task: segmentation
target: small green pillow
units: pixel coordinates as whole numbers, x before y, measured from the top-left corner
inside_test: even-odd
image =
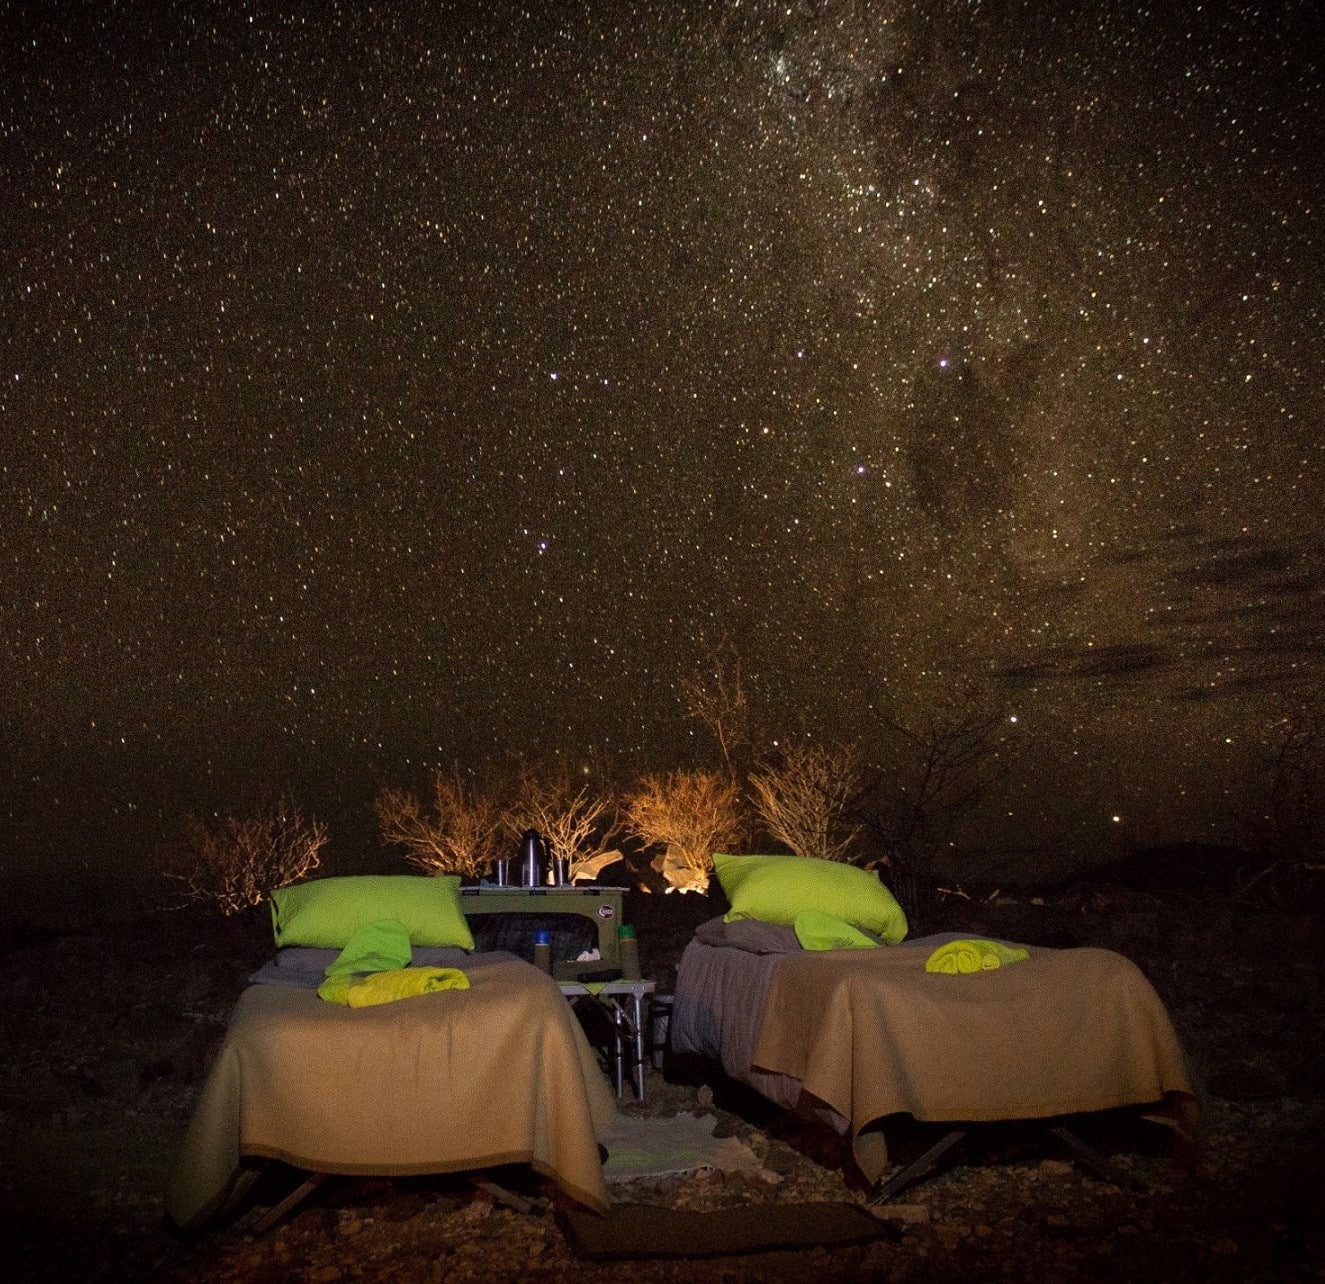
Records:
[[[794,856],[734,856],[714,853],[713,862],[719,882],[731,905],[724,921],[751,919],[794,927],[798,914],[809,909],[836,916],[881,938],[885,943],[896,944],[905,937],[908,927],[903,909],[875,874],[841,862]]]
[[[358,930],[380,920],[393,919],[405,925],[412,946],[455,946],[472,951],[476,946],[460,905],[458,876],[369,875],[325,878],[277,889],[270,894],[274,934],[277,947],[300,946],[343,949]]]
[[[879,942],[854,925],[839,916],[814,909],[806,909],[797,914],[793,925],[796,936],[802,948],[812,951],[879,948]]]

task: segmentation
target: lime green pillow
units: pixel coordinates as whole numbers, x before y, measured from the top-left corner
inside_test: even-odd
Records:
[[[473,937],[460,905],[458,876],[368,875],[325,878],[277,889],[270,894],[275,941],[278,947],[301,946],[343,949],[358,930],[380,920],[394,919],[408,928],[411,946],[454,946],[469,950],[476,948]]]
[[[714,853],[713,862],[719,882],[731,905],[724,921],[755,919],[784,926],[794,926],[798,915],[808,909],[837,917],[856,927],[873,933],[889,944],[896,944],[905,937],[908,927],[903,909],[874,873],[840,862],[793,856],[734,856]]]

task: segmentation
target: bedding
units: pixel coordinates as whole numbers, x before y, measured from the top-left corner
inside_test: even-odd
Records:
[[[285,947],[248,977],[251,984],[269,984],[318,989],[328,976],[340,974],[345,951],[332,948],[302,947]],[[464,968],[483,965],[492,960],[485,954],[473,955],[457,947],[432,947],[416,946],[410,950],[409,965]],[[492,957],[512,958],[516,956],[503,952],[492,952]]]
[[[968,974],[927,973],[926,960],[955,933],[884,948],[817,952],[801,950],[792,929],[770,924],[726,923],[718,918],[702,925],[682,955],[671,1022],[672,1049],[718,1059],[726,1073],[784,1107],[818,1113],[841,1132],[851,1131],[856,1161],[869,1181],[878,1181],[888,1162],[883,1132],[870,1125],[902,1111],[922,1121],[951,1122],[1040,1119],[1134,1105],[1152,1106],[1188,1133],[1196,1126],[1196,1099],[1179,1042],[1162,1002],[1140,970],[1126,958],[1108,950],[1030,948],[1028,958],[1011,966]]]
[[[596,1138],[615,1116],[615,1097],[577,1020],[553,979],[511,954],[414,949],[415,964],[445,965],[459,959],[470,987],[420,994],[403,1000],[354,1009],[322,1001],[315,991],[335,950],[309,949],[267,965],[241,995],[187,1131],[167,1192],[166,1212],[182,1230],[195,1230],[225,1209],[246,1160],[267,1157],[318,1173],[390,1176],[473,1170],[511,1163],[527,1163],[583,1205],[605,1212],[609,1203]]]

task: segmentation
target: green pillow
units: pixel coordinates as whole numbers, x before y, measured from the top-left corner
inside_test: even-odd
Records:
[[[890,945],[903,940],[908,929],[904,912],[884,884],[872,873],[846,863],[794,856],[734,856],[714,853],[713,862],[719,882],[731,905],[724,921],[755,919],[793,928],[798,914],[808,909],[840,917],[853,926],[873,933]]]
[[[459,903],[459,876],[368,875],[319,879],[274,890],[270,895],[275,940],[278,947],[301,946],[343,949],[358,930],[375,922],[394,918],[408,929],[411,946],[454,946],[473,951],[475,942]]]
[[[797,914],[793,926],[799,944],[806,950],[819,951],[850,949],[870,949],[880,947],[878,941],[841,917],[815,909],[806,909]]]

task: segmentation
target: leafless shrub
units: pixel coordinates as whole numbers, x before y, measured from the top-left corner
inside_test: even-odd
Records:
[[[1255,813],[1246,826],[1252,847],[1262,866],[1254,876],[1244,880],[1239,894],[1245,895],[1255,888],[1292,895],[1292,890],[1309,875],[1319,872],[1325,856],[1325,714],[1325,701],[1315,692],[1299,708],[1278,720],[1270,732],[1259,780],[1259,796]]]
[[[1005,777],[1011,761],[1004,714],[977,688],[961,686],[910,717],[884,719],[883,728],[886,738],[882,763],[876,766],[859,802],[864,823],[886,850],[890,884],[913,923],[922,923],[932,897],[937,860],[992,787]]]
[[[531,828],[538,831],[547,844],[552,859],[565,862],[569,880],[573,882],[595,878],[602,869],[622,859],[622,853],[608,846],[619,829],[615,803],[611,798],[591,792],[588,784],[576,785],[566,770],[550,772],[531,767],[521,773],[517,802],[505,813],[504,822],[509,834],[516,836]]]
[[[326,828],[315,819],[305,820],[293,803],[284,798],[272,810],[251,817],[225,816],[210,825],[191,815],[184,820],[182,840],[169,858],[167,876],[184,884],[186,898],[211,903],[227,916],[261,903],[270,891],[302,880],[320,864],[320,851],[329,838]]]
[[[861,828],[845,820],[846,810],[858,792],[858,758],[855,746],[798,745],[785,750],[777,759],[763,762],[750,776],[754,805],[770,836],[800,856],[847,862]]]
[[[687,717],[703,724],[713,736],[729,776],[735,778],[737,771],[732,758],[750,742],[750,710],[742,679],[740,658],[726,641],[712,655],[711,673],[701,678],[685,678],[680,684]]]
[[[706,891],[712,871],[712,854],[738,845],[744,833],[738,786],[728,777],[716,772],[678,770],[661,777],[647,776],[625,797],[626,832],[649,847],[663,846],[666,850],[654,859],[651,866],[665,878],[668,891]]]
[[[383,788],[376,797],[375,807],[383,842],[404,848],[406,861],[426,873],[477,877],[489,869],[497,853],[501,824],[500,808],[495,798],[475,786],[467,785],[458,771],[450,775],[438,770],[433,778],[433,814],[425,815],[415,795],[401,789]]]
[[[1255,830],[1264,851],[1281,858],[1319,860],[1325,855],[1325,760],[1325,704],[1285,717],[1280,724],[1267,761],[1264,807]]]

